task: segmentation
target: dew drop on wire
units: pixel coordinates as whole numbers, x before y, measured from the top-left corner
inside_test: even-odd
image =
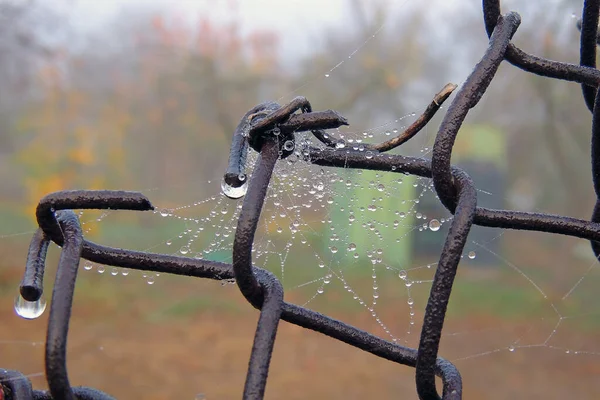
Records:
[[[86,262],[83,267],[84,269],[89,271],[90,270],[93,268],[92,264],[90,262]]]
[[[348,246],[347,250],[352,252],[356,250],[356,244],[354,243],[350,243]]]
[[[14,305],[14,309],[17,315],[25,319],[35,319],[41,316],[46,308],[46,300],[42,297],[36,301],[28,301],[23,298],[19,292],[15,299]]]
[[[237,199],[243,197],[246,193],[249,186],[246,180],[241,186],[237,187],[232,186],[226,183],[224,178],[221,183],[221,188],[222,194],[231,199]]]
[[[468,258],[471,259],[475,259],[476,257],[476,252],[474,251],[470,251],[468,254]]]
[[[97,267],[97,271],[98,273],[103,274],[105,271],[105,266],[101,265]]]

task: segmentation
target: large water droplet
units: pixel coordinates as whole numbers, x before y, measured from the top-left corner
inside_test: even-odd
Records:
[[[242,197],[246,194],[248,186],[247,180],[241,186],[237,187],[233,187],[226,183],[224,178],[221,183],[221,189],[223,194],[227,197],[231,199],[237,199]]]
[[[352,243],[351,242],[348,246],[347,250],[350,251],[355,251],[356,249],[356,244]]]
[[[476,252],[474,251],[470,251],[468,254],[468,258],[471,259],[475,259],[476,257]]]
[[[25,319],[36,319],[42,315],[46,307],[46,302],[43,296],[39,300],[31,302],[24,299],[19,292],[15,299],[14,308],[16,314]]]
[[[440,221],[436,219],[432,219],[429,223],[429,229],[434,232],[439,230],[441,226],[441,225]]]
[[[283,146],[284,150],[288,151],[292,151],[294,149],[295,145],[293,141],[289,140],[285,142]]]

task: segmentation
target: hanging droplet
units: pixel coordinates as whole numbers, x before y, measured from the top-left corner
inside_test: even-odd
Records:
[[[408,298],[407,300],[407,304],[409,305],[413,305],[414,304],[414,300],[412,298]]]
[[[429,229],[434,232],[439,230],[441,226],[441,225],[440,221],[436,219],[432,219],[429,223]]]
[[[190,248],[186,246],[182,246],[180,249],[180,253],[184,255],[189,253]]]
[[[171,210],[167,209],[161,209],[160,212],[159,212],[162,217],[166,217],[171,215]]]
[[[237,187],[232,186],[226,183],[224,178],[221,183],[221,189],[223,194],[227,197],[231,199],[237,199],[242,197],[246,194],[248,186],[247,180],[241,186]]]
[[[354,243],[350,243],[347,248],[348,251],[355,251],[356,249],[356,244]]]
[[[371,151],[366,151],[365,153],[365,157],[368,159],[372,159],[373,157],[373,152]]]
[[[514,352],[515,351],[515,347],[512,345],[508,347],[508,349],[510,352]]]
[[[25,319],[35,319],[41,316],[45,310],[47,304],[44,298],[42,296],[39,300],[31,302],[24,299],[20,293],[15,297],[14,308],[16,314]]]
[[[338,248],[334,246],[333,246],[331,247],[330,248],[331,252],[334,254],[338,252]]]
[[[407,276],[407,272],[405,270],[401,270],[398,275],[400,279],[401,279],[405,280]]]
[[[474,251],[470,251],[468,254],[468,258],[471,259],[475,259],[476,257],[476,252]]]
[[[103,274],[105,271],[105,266],[101,265],[100,264],[97,268],[97,272],[101,274]]]
[[[155,281],[155,277],[153,276],[149,276],[147,279],[147,284],[149,285],[153,285]]]

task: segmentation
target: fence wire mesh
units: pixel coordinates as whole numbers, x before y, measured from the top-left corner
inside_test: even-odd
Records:
[[[520,23],[520,16],[513,12],[501,15],[499,0],[484,0],[482,5],[489,46],[452,101],[437,132],[431,159],[407,157],[385,153],[413,137],[431,118],[457,86],[449,84],[436,96],[420,118],[399,136],[379,145],[368,145],[365,152],[354,150],[329,137],[324,130],[347,124],[346,120],[334,111],[314,112],[306,99],[299,97],[283,107],[271,102],[256,106],[243,117],[234,134],[228,168],[224,178],[224,193],[231,197],[245,196],[236,228],[232,264],[107,247],[85,240],[74,209],[153,210],[151,202],[141,193],[121,191],[63,191],[48,195],[39,202],[36,213],[39,228],[32,239],[20,291],[26,301],[37,301],[42,295],[46,252],[51,241],[62,247],[54,285],[46,341],[45,370],[49,391],[34,390],[29,380],[18,371],[0,370],[0,399],[112,399],[109,395],[93,388],[71,387],[67,373],[66,344],[78,266],[81,258],[112,266],[218,280],[235,280],[241,292],[252,306],[260,311],[243,394],[243,399],[262,399],[265,394],[270,361],[280,320],[318,332],[380,357],[416,369],[416,391],[421,400],[462,398],[462,379],[457,368],[438,354],[447,307],[462,252],[472,225],[555,233],[589,240],[596,257],[600,256],[600,101],[597,88],[600,83],[600,73],[595,66],[600,0],[585,1],[581,21],[580,64],[576,65],[535,57],[510,42]],[[440,201],[454,216],[440,256],[427,303],[418,348],[409,348],[383,339],[317,312],[283,301],[283,286],[271,272],[252,266],[253,240],[276,161],[288,156],[295,147],[295,132],[310,130],[323,145],[309,148],[303,153],[307,162],[321,166],[375,170],[390,173],[402,173],[431,178]],[[590,221],[555,215],[477,207],[477,193],[469,174],[451,164],[454,142],[469,111],[478,104],[504,60],[525,71],[550,78],[571,81],[581,84],[586,105],[592,113],[591,139],[593,184],[598,199]],[[250,147],[260,154],[251,178],[246,180],[245,159]],[[441,397],[436,388],[435,376],[442,378],[443,386]]]

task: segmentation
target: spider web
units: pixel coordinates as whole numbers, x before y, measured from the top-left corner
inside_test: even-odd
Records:
[[[294,302],[343,319],[349,309],[368,317],[355,324],[389,340],[413,347],[417,346],[422,318],[441,247],[452,216],[441,207],[424,210],[423,203],[438,203],[431,180],[388,171],[376,172],[314,166],[304,159],[307,146],[318,145],[309,135],[298,135],[295,153],[277,164],[268,192],[253,250],[253,263],[275,273]],[[598,303],[593,294],[600,276],[597,263],[588,248],[579,247],[582,241],[569,238],[554,238],[545,246],[529,249],[526,244],[541,233],[495,230],[491,239],[482,241],[478,234],[471,234],[461,262],[442,340],[440,354],[457,365],[470,394],[503,388],[497,398],[506,398],[507,382],[531,378],[532,391],[539,386],[549,387],[563,398],[566,394],[560,368],[570,368],[578,374],[580,385],[567,393],[575,398],[583,398],[600,390],[595,378],[599,363],[600,349],[592,338],[598,331]],[[230,262],[233,237],[242,202],[225,198],[219,191],[222,170],[216,170],[214,178],[205,182],[193,182],[213,189],[214,194],[201,200],[180,203],[174,187],[143,190],[159,208],[148,219],[154,229],[167,223],[173,235],[142,245],[141,250]],[[387,139],[412,122],[416,114],[407,110],[404,115],[376,122],[370,129],[353,133],[343,129],[333,132],[334,136],[345,139],[350,146],[360,151],[365,142],[376,143]],[[557,241],[568,243],[578,254],[567,258],[570,263],[553,269],[540,264],[544,258],[526,257],[523,253],[549,252]],[[159,287],[163,278],[157,274],[144,274],[83,262],[83,269],[109,276],[142,276],[145,282]],[[404,154],[429,157],[434,132],[424,130],[415,140],[416,144],[400,151]],[[85,228],[98,224],[107,225],[124,214],[119,212],[81,213]],[[345,59],[324,72],[323,77],[332,78],[343,68],[353,68],[352,60]],[[497,198],[506,201],[504,195],[479,189],[479,205]],[[431,252],[415,256],[413,246],[414,241],[426,241]],[[408,368],[398,378],[401,386],[412,387],[413,373]],[[1,341],[2,346],[30,345],[39,347],[40,341]],[[540,373],[523,378],[510,370],[523,371],[523,365]],[[311,80],[284,97],[317,83]],[[256,154],[251,154],[248,170],[250,176]],[[98,275],[82,274],[83,279],[96,280]],[[368,38],[350,56],[369,44]],[[477,187],[485,187],[486,182],[476,181]],[[521,396],[528,391],[519,385]],[[125,284],[120,280],[113,285]]]

